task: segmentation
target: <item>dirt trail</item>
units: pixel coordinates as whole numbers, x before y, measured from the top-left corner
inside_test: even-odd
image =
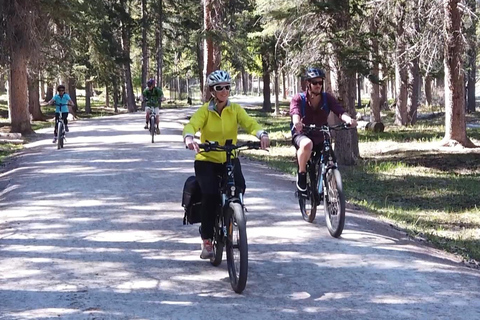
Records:
[[[213,315],[236,319],[480,319],[480,271],[464,267],[449,255],[414,242],[369,215],[347,211],[347,223],[342,239],[332,239],[320,216],[314,224],[304,223],[298,210],[294,192],[293,178],[246,160],[242,162],[247,182],[246,204],[248,209],[249,275],[246,289],[241,296],[231,291],[225,262],[217,268],[200,259],[198,225],[182,226],[181,192],[185,178],[193,173],[193,153],[185,149],[182,143],[180,122],[189,110],[163,110],[162,136],[152,145],[140,113],[72,123],[64,150],[57,150],[51,142],[51,129],[41,131],[45,138],[30,145],[16,161],[16,168],[0,175],[0,308],[0,319],[207,319]]]

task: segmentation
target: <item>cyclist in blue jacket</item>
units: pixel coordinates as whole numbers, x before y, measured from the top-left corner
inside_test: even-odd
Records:
[[[69,133],[68,123],[68,119],[69,110],[68,105],[75,106],[69,95],[65,91],[65,86],[60,84],[57,88],[58,95],[57,93],[48,103],[49,104],[56,105],[55,116],[54,136],[53,143],[56,143],[57,139],[57,128],[58,122],[61,116],[64,122],[65,126],[65,131]]]
[[[297,189],[301,192],[306,192],[306,165],[311,155],[312,150],[323,143],[323,134],[320,132],[313,132],[307,135],[302,132],[304,125],[309,125],[314,124],[320,126],[328,124],[327,120],[330,111],[337,115],[342,121],[354,127],[357,125],[356,120],[350,117],[333,95],[325,92],[324,88],[325,74],[323,70],[310,67],[306,71],[305,78],[307,82],[306,87],[306,91],[298,94],[293,97],[290,104],[290,113],[292,120],[293,127],[292,132],[292,143],[297,150],[298,171],[297,184]]]

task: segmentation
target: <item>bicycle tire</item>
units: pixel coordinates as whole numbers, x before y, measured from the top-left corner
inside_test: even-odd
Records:
[[[155,121],[155,117],[150,117],[150,128],[151,138],[151,142],[154,143],[155,129],[156,128]]]
[[[213,244],[212,242],[213,247],[214,255],[210,260],[211,264],[214,266],[218,266],[221,264],[223,256],[223,251],[225,243],[224,241],[223,226],[221,219],[218,215],[215,220],[214,234],[213,239]]]
[[[298,194],[299,205],[302,216],[305,221],[312,223],[316,216],[317,207],[319,203],[317,199],[316,193],[317,193],[315,180],[316,182],[315,174],[310,168],[310,166],[307,166],[307,194]]]
[[[325,178],[324,209],[327,228],[331,236],[337,238],[342,234],[345,222],[345,197],[343,192],[343,188],[340,171],[337,169],[330,169],[326,173]],[[335,219],[337,223],[333,223]]]
[[[230,282],[233,290],[237,293],[242,293],[246,286],[248,271],[248,246],[246,230],[246,224],[243,207],[240,203],[231,202],[225,213],[225,218],[227,229],[226,246],[227,260]],[[238,229],[238,239],[235,235],[234,229]],[[238,258],[234,257],[237,250],[239,254]]]
[[[64,125],[62,121],[59,121],[57,127],[57,149],[59,149],[63,148],[63,140],[64,136],[63,132],[64,128]]]

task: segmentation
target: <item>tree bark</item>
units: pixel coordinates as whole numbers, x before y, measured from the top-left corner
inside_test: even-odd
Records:
[[[219,7],[220,4],[218,0],[204,0],[204,27],[206,35],[204,43],[204,69],[203,78],[205,79],[209,74],[215,70],[219,69],[221,60],[221,53],[219,45],[213,38],[213,33],[215,30],[214,26],[219,24],[221,21],[221,11]],[[204,102],[210,99],[210,94],[208,86],[205,86],[203,92],[203,97],[202,99]]]
[[[148,60],[149,62],[148,51],[147,33],[148,23],[147,10],[146,8],[147,4],[147,0],[141,0],[142,18],[142,67],[141,82],[141,86],[142,90],[146,87],[148,67]],[[145,108],[145,103],[142,99],[141,106],[142,110],[146,109]]]
[[[462,57],[464,48],[462,30],[462,15],[458,5],[461,0],[444,0],[444,11],[445,15],[444,28],[446,39],[444,54],[445,84],[445,136],[442,142],[443,145],[452,146],[459,144],[465,147],[474,147],[474,145],[467,136],[466,131],[465,106],[465,95],[463,65]]]
[[[432,104],[432,77],[429,75],[428,75],[425,77],[424,84],[425,97],[427,106],[433,105]]]
[[[85,90],[86,88],[85,99],[85,113],[90,114],[91,112],[91,104],[92,86],[92,82],[90,81],[86,81]]]
[[[379,84],[374,82],[379,80],[380,73],[379,70],[379,64],[378,60],[379,52],[379,46],[378,41],[376,37],[372,37],[371,42],[372,50],[372,54],[371,58],[372,62],[372,69],[371,73],[375,81],[371,81],[370,102],[370,122],[381,122],[380,109],[380,91]],[[370,31],[374,34],[378,30],[374,15],[370,19]]]
[[[29,107],[29,111],[32,117],[32,121],[44,121],[45,117],[42,112],[40,106],[39,80],[38,73],[32,70],[28,74],[28,87]]]
[[[407,120],[406,124],[411,125],[415,124],[417,120],[417,115],[419,102],[420,88],[420,77],[419,60],[420,59],[416,58],[410,61],[408,72],[408,86],[407,109]]]
[[[10,61],[10,75],[11,73],[10,81],[11,83],[9,92],[11,105],[9,105],[11,124],[11,132],[25,134],[29,134],[34,132],[31,126],[30,120],[30,116],[28,108],[27,75],[28,53],[24,41],[20,40],[15,42],[12,46]],[[22,33],[22,30],[17,30],[17,32]],[[25,37],[25,35],[21,35],[20,38]]]
[[[122,23],[122,28],[121,26],[122,37],[123,53],[125,62],[124,67],[125,80],[126,94],[126,100],[127,110],[130,112],[136,112],[136,105],[135,98],[132,81],[131,67],[130,48],[130,27],[126,23]],[[122,0],[122,4],[126,7],[125,0]]]
[[[163,82],[163,51],[164,53],[163,46],[163,18],[164,20],[163,11],[163,0],[157,0],[158,2],[157,6],[158,14],[158,23],[156,35],[156,39],[157,57],[156,55],[157,65],[156,74],[158,86],[162,88]]]
[[[69,90],[68,92],[74,104],[73,108],[72,108],[75,115],[78,111],[78,108],[76,91],[76,87],[77,81],[75,77],[72,76],[68,78]]]
[[[269,57],[268,53],[263,52],[262,56],[262,60],[263,78],[263,96],[264,98],[262,110],[264,112],[270,112],[272,111],[271,100],[270,77],[270,70]]]

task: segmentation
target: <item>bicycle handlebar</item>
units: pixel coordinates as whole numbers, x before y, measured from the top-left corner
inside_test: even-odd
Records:
[[[304,129],[305,129],[308,131],[317,131],[328,132],[331,130],[346,130],[351,129],[351,126],[349,124],[345,123],[341,123],[341,124],[331,126],[327,125],[325,125],[319,126],[314,124],[308,125],[303,125]]]
[[[251,149],[260,149],[260,142],[256,141],[248,141],[246,142],[235,145],[232,144],[228,145],[221,146],[217,143],[219,142],[198,144],[199,149],[204,149],[203,153],[204,152],[215,151],[227,151],[227,152],[240,149],[240,148]]]

